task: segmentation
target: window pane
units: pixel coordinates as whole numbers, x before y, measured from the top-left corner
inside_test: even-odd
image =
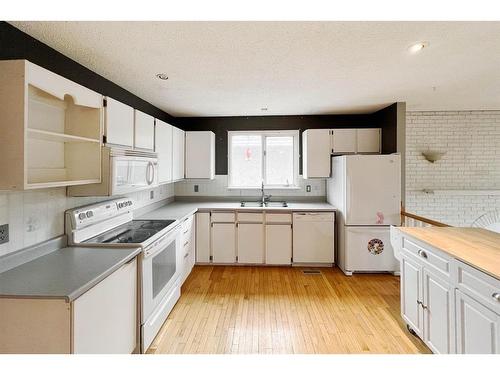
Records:
[[[293,145],[294,138],[291,136],[271,136],[266,138],[266,185],[294,185],[294,143]]]
[[[231,159],[230,157],[231,163],[230,169],[231,173],[231,178],[230,185],[237,187],[260,187],[262,182],[262,144],[260,135],[233,135],[231,138]]]

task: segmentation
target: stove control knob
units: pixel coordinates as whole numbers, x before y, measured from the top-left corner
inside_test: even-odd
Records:
[[[128,200],[130,201],[127,202],[129,206],[132,205],[132,201]]]
[[[89,218],[91,218],[93,216],[93,212],[91,211],[87,211],[86,213],[86,217]]]
[[[85,212],[84,214],[83,212],[79,214],[78,217],[81,221],[82,220],[86,218]]]
[[[123,207],[123,203],[118,203],[118,208],[122,208]]]

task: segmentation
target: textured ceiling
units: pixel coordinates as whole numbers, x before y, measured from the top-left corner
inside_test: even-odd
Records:
[[[371,112],[395,101],[407,101],[407,110],[447,110],[500,109],[500,22],[117,22],[10,22],[15,26],[174,116],[203,116],[360,113]],[[417,41],[428,41],[430,46],[414,56],[407,51],[407,47]],[[167,81],[161,81],[154,76],[162,71],[170,77]]]

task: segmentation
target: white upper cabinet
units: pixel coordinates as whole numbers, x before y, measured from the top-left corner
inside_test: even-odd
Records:
[[[345,154],[356,153],[357,149],[357,133],[356,129],[332,129],[331,132],[331,154]]]
[[[105,117],[105,131],[106,143],[109,144],[130,147],[134,147],[134,110],[133,108],[114,99],[109,97],[106,98]]]
[[[101,182],[102,109],[103,104],[102,95],[25,60],[0,60],[0,172],[0,190],[17,190],[78,185]]]
[[[210,131],[191,131],[185,133],[185,178],[199,178],[214,179],[215,175],[215,134]]]
[[[157,119],[156,118],[155,133],[155,151],[158,156],[158,181],[160,184],[164,183],[168,183],[172,181],[172,160],[173,132],[173,127],[169,124]]]
[[[308,129],[302,133],[302,162],[303,168],[302,170],[303,178],[314,178],[329,177],[330,173],[330,135],[331,131],[328,129]]]
[[[357,153],[381,153],[381,128],[368,128],[366,129],[357,129]]]
[[[183,180],[184,176],[184,171],[185,149],[185,132],[179,128],[173,127],[173,147],[172,145],[173,153],[172,169],[173,177],[173,181]]]
[[[154,135],[155,119],[151,116],[138,110],[135,110],[134,143],[134,147],[136,148],[154,151]]]

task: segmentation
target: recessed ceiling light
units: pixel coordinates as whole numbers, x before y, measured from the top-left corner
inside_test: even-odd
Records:
[[[160,73],[156,74],[156,77],[162,80],[168,80],[168,78],[167,74],[163,73]]]
[[[416,53],[427,47],[428,47],[429,43],[427,42],[418,42],[408,47],[408,51],[411,53]]]

